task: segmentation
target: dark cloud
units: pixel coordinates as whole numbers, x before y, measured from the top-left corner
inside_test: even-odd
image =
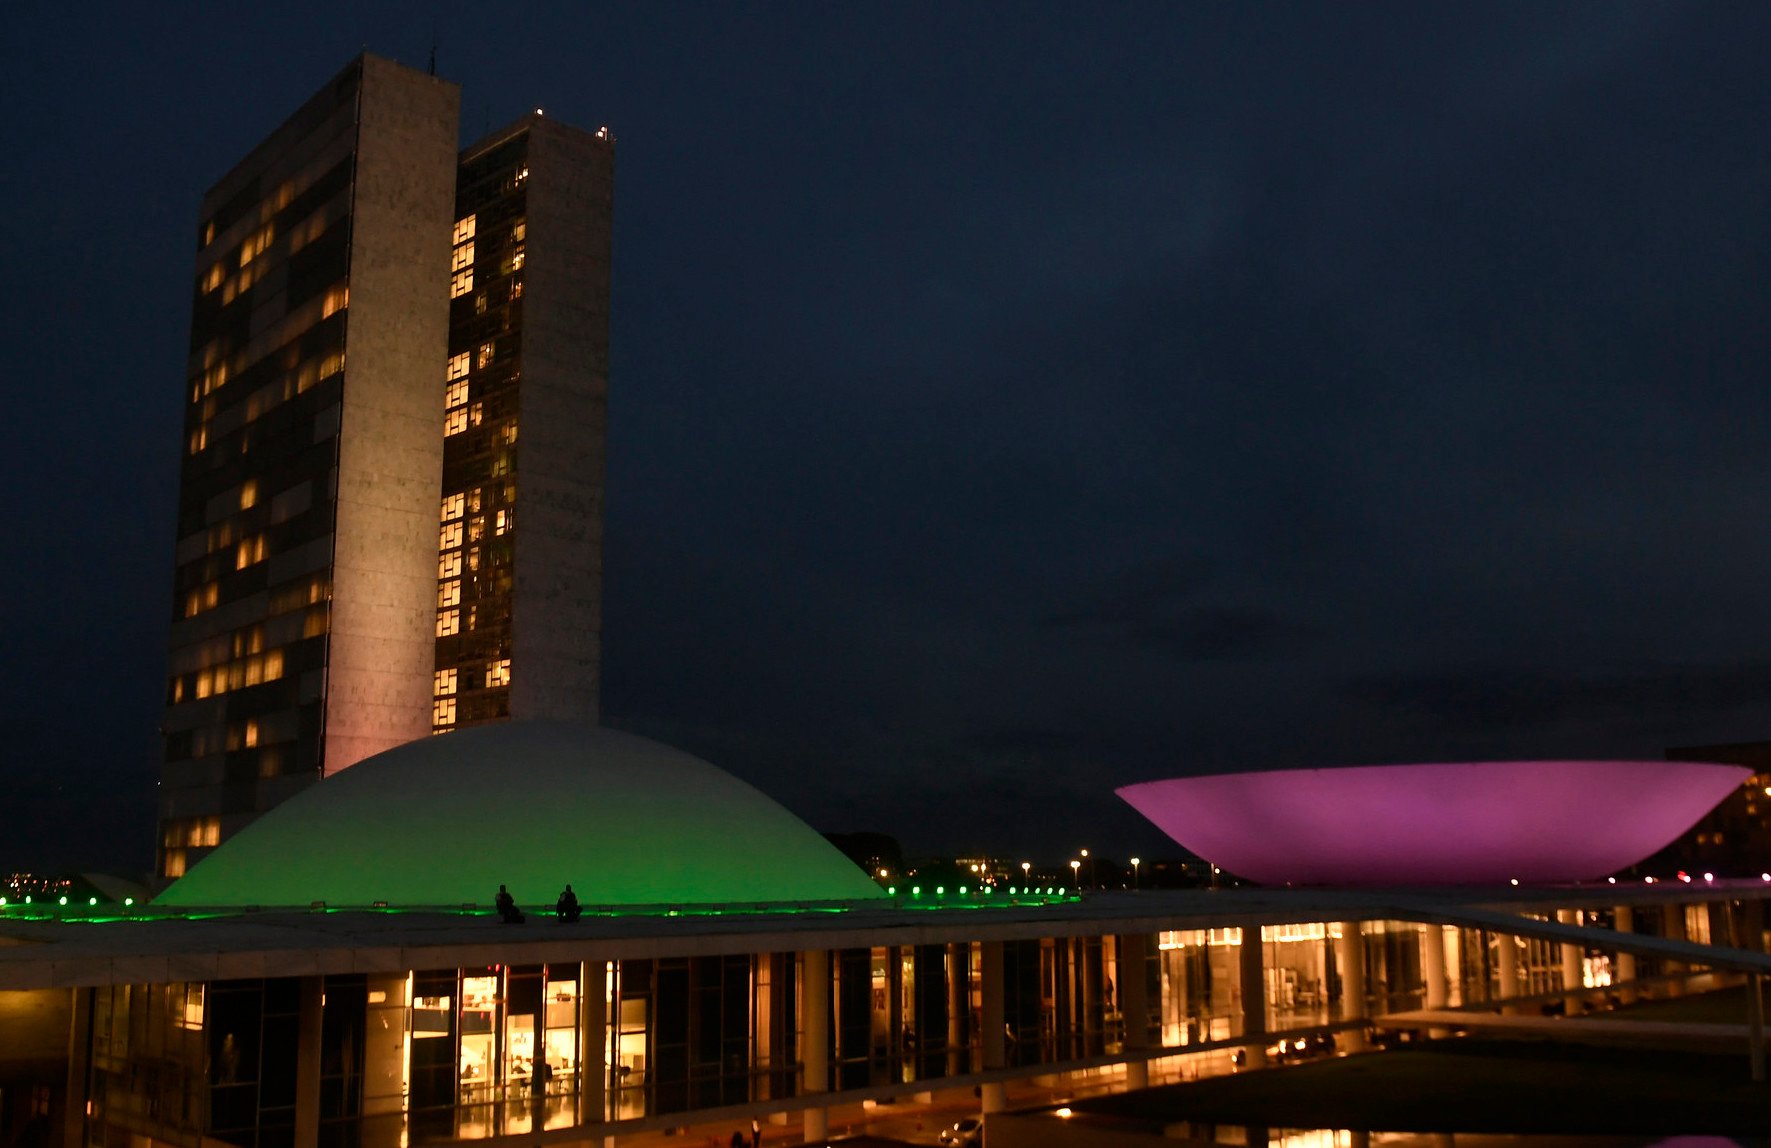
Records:
[[[1541,671],[1516,667],[1460,668],[1418,673],[1390,673],[1348,683],[1346,693],[1350,699],[1366,705],[1399,710],[1451,729],[1481,727],[1521,730],[1567,724],[1630,724],[1673,717],[1685,722],[1721,717],[1744,709],[1762,709],[1771,693],[1771,660],[1710,665],[1660,666],[1630,671]]]
[[[438,68],[464,85],[463,132],[475,136],[533,107],[619,136],[609,438],[604,711],[612,722],[684,744],[765,787],[823,829],[884,829],[931,848],[1061,849],[1136,833],[1111,785],[1201,769],[1536,753],[1657,755],[1665,746],[1771,737],[1764,491],[1771,487],[1771,161],[1770,7],[1649,3],[1103,7],[773,6],[500,9],[500,36],[479,36],[483,11],[445,5],[319,6],[301,20],[29,7],[14,13],[0,104],[11,160],[0,176],[17,226],[0,233],[0,306],[15,317],[0,445],[19,556],[1,571],[0,719],[16,731],[0,779],[35,808],[0,841],[30,841],[29,853],[149,851],[194,218],[200,192],[362,46]]]

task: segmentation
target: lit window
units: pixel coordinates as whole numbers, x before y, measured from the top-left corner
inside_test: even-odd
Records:
[[[455,609],[449,609],[440,612],[437,619],[436,636],[447,636],[457,634],[459,630],[459,611]]]
[[[475,244],[470,241],[455,248],[452,255],[451,271],[455,273],[472,267],[475,256]]]
[[[218,262],[212,266],[203,279],[203,292],[211,292],[220,286],[225,276],[222,264]]]
[[[455,699],[451,697],[437,699],[434,703],[433,710],[433,726],[449,725],[455,723],[456,705]]]
[[[520,247],[505,256],[500,265],[500,275],[509,274],[523,268],[525,261],[525,251]]]
[[[467,410],[459,407],[447,413],[444,428],[445,438],[463,432],[467,427]]]
[[[183,876],[186,869],[186,862],[183,850],[168,850],[164,856],[163,876],[174,878]]]
[[[489,688],[501,686],[508,686],[510,682],[510,658],[492,661],[487,664],[485,679],[485,685]]]
[[[248,748],[257,747],[259,740],[259,725],[256,719],[249,719],[245,724],[243,735],[244,746]]]
[[[453,550],[440,555],[438,579],[459,577],[462,569],[462,556],[460,550]]]
[[[455,222],[451,243],[459,244],[474,237],[476,230],[477,215],[470,215]]]
[[[492,363],[495,352],[495,345],[489,342],[479,346],[476,367],[483,368]]]
[[[242,510],[251,508],[256,505],[258,494],[258,488],[256,480],[248,480],[240,487],[239,505]]]
[[[445,393],[445,408],[450,409],[464,405],[468,397],[468,382],[464,379],[449,384]]]
[[[264,681],[271,681],[280,679],[283,675],[284,669],[283,654],[282,650],[272,650],[264,656]]]
[[[255,258],[269,247],[274,236],[274,226],[267,225],[246,240],[242,247],[239,264],[242,269],[246,268]]]
[[[526,220],[520,219],[514,223],[511,233],[511,239],[516,242],[522,242],[526,237]]]
[[[472,290],[474,281],[473,270],[469,269],[454,273],[451,281],[450,298],[454,299],[466,294]]]
[[[500,440],[505,444],[513,444],[517,441],[518,433],[517,423],[511,422],[502,427],[499,434]]]
[[[453,381],[467,377],[470,368],[469,363],[470,355],[464,352],[450,357],[447,368],[446,381]]]
[[[521,298],[523,294],[523,280],[519,276],[511,281],[511,299]]]
[[[462,523],[458,521],[453,521],[442,526],[440,533],[439,551],[444,551],[457,548],[462,544],[463,530]]]
[[[461,584],[459,579],[450,579],[439,584],[437,604],[439,608],[459,606],[461,598]]]
[[[447,496],[442,500],[440,521],[447,521],[461,517],[464,513],[465,503],[465,495],[461,493],[456,493]]]
[[[342,351],[335,351],[323,357],[319,365],[318,374],[320,378],[326,378],[343,370],[345,365],[345,358]]]
[[[241,541],[236,548],[236,569],[244,569],[261,561],[266,557],[265,535],[259,534]]]
[[[483,422],[483,404],[478,402],[474,402],[469,409],[469,424],[477,428]]]
[[[528,177],[529,172],[526,166],[517,171],[513,179],[514,186],[522,186]]]
[[[457,669],[452,668],[436,671],[434,694],[438,697],[445,697],[455,694],[457,689]]]
[[[348,285],[340,284],[329,289],[324,297],[322,311],[322,318],[329,317],[348,306]]]
[[[514,528],[514,509],[502,509],[497,511],[494,531],[494,535],[502,535]]]

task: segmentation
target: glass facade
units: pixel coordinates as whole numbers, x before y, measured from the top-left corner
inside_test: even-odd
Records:
[[[1304,922],[1100,935],[842,948],[813,965],[806,953],[766,952],[424,969],[408,972],[123,986],[90,990],[89,1054],[87,1143],[95,1148],[137,1148],[147,1142],[277,1148],[311,1135],[326,1148],[396,1148],[415,1143],[481,1139],[593,1124],[666,1127],[696,1112],[790,1103],[808,1093],[915,1091],[976,1081],[995,1062],[1033,1075],[1095,1069],[1121,1059],[1200,1054],[1227,1068],[1235,1050],[1265,1049],[1277,1057],[1325,1050],[1335,1034],[1362,1038],[1370,1017],[1421,1007],[1433,993],[1423,979],[1438,945],[1445,977],[1437,996],[1447,1004],[1507,1001],[1508,1008],[1556,1011],[1574,986],[1605,993],[1611,985],[1611,955],[1475,930],[1372,919],[1361,923]],[[805,1041],[816,992],[828,1022],[822,1056],[809,1056]],[[1668,917],[1680,927],[1740,928],[1681,908]],[[1577,923],[1605,926],[1611,912],[1583,910]],[[1505,994],[1497,971],[1505,961],[1517,984]],[[1365,985],[1361,999],[1345,995],[1356,979]],[[828,1075],[806,1078],[820,1061]]]
[[[510,717],[518,443],[521,385],[530,133],[523,131],[464,158],[459,170],[452,241],[450,339],[444,377],[444,468],[440,508],[433,732],[440,732]]]
[[[456,99],[454,86],[370,55],[351,64],[209,191],[201,208],[193,289],[160,795],[157,872],[175,878],[257,816],[325,775],[426,732],[430,697],[430,522],[442,452],[431,372],[417,362],[442,359],[447,320],[442,256],[454,186]]]
[[[167,685],[159,872],[170,878],[282,795],[319,774],[322,715],[314,680],[324,669],[331,589],[328,560],[336,510],[327,490],[336,459],[349,304],[348,270],[360,71],[352,67],[302,109],[277,134],[273,157],[234,173],[210,195],[199,228],[180,488],[170,676]]]

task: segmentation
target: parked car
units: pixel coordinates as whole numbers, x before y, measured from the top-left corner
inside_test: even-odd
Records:
[[[938,1137],[940,1144],[954,1148],[978,1148],[982,1141],[983,1123],[981,1119],[974,1117],[967,1117],[942,1130]]]

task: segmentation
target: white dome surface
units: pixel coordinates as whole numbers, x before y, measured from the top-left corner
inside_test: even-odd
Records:
[[[548,905],[569,882],[583,904],[720,904],[871,899],[885,896],[865,873],[801,820],[755,788],[698,757],[641,737],[584,723],[512,720],[416,741],[370,757],[273,809],[224,844],[156,898],[168,906],[371,906],[453,906],[468,902],[489,905],[502,882],[522,906]]]

